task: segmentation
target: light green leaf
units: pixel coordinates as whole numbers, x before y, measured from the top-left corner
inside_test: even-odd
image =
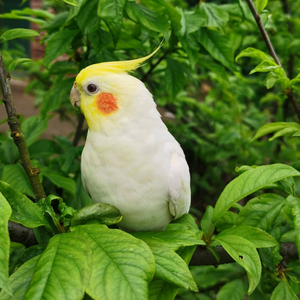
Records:
[[[0,15],[0,19],[14,19],[25,20],[36,24],[40,26],[43,26],[46,22],[46,21],[41,19],[32,17],[30,16],[24,16],[13,13],[5,13]],[[37,35],[39,35],[38,33]]]
[[[13,295],[14,296],[10,295],[3,290],[0,294],[0,299],[3,300],[14,300],[18,299],[19,300],[24,299],[24,296],[30,282],[35,269],[35,267],[38,261],[40,256],[36,256],[25,263],[12,274],[9,279],[9,283],[12,289]]]
[[[44,64],[48,67],[53,60],[63,54],[67,52],[70,48],[72,42],[79,30],[80,29],[67,29],[65,28],[53,34],[49,40],[46,47],[44,60]]]
[[[78,6],[78,2],[75,0],[63,0],[64,2],[70,5],[74,6]]]
[[[299,299],[289,284],[288,281],[284,280],[286,281],[281,281],[274,290],[273,292],[270,300],[297,300]]]
[[[151,251],[145,243],[120,230],[108,229],[106,226],[96,225],[84,225],[73,227],[73,231],[85,237],[92,250],[92,259],[93,261],[90,280],[86,291],[95,300],[123,299],[138,300],[148,300],[148,285],[153,277],[155,269],[155,262]]]
[[[14,222],[19,223],[26,227],[33,228],[41,226],[45,226],[47,228],[51,231],[51,227],[48,222],[45,218],[43,214],[43,210],[39,206],[35,204],[24,195],[15,190],[10,186],[6,183],[0,180],[0,189],[3,195],[9,203],[12,209],[12,214],[10,220]]]
[[[285,203],[285,198],[281,196],[276,194],[267,193],[260,196],[254,198],[248,201],[246,205],[241,210],[236,219],[236,225],[240,225],[257,227],[263,229],[261,230],[266,230],[270,229],[273,223],[279,214],[282,208]]]
[[[266,6],[268,2],[268,0],[256,0],[255,5],[256,3],[256,9],[258,14],[262,14],[261,13],[264,9]]]
[[[171,98],[171,101],[174,100],[179,91],[183,88],[185,81],[185,77],[184,70],[181,64],[177,61],[169,58],[168,60],[167,58],[167,67],[165,71],[166,90]]]
[[[213,207],[208,205],[206,208],[205,214],[203,216],[201,220],[201,228],[206,235],[207,236],[208,236],[210,232],[210,236],[214,231],[214,227],[215,228],[212,222],[213,211]]]
[[[251,294],[258,284],[260,280],[261,274],[261,264],[259,256],[256,250],[254,245],[246,239],[236,235],[232,235],[220,236],[218,235],[215,239],[219,242],[232,258],[246,270],[248,277],[249,283],[248,294]]]
[[[32,59],[24,58],[20,58],[15,60],[9,65],[8,70],[10,72],[12,72],[18,65],[32,61],[30,60]]]
[[[90,246],[82,235],[72,231],[71,233],[56,235],[50,241],[46,249],[39,258],[34,270],[34,272],[23,299],[25,300],[52,299],[68,300],[73,299],[83,299],[85,289],[89,281],[92,261],[91,260],[91,253]]]
[[[270,61],[274,62],[274,59],[269,55],[265,53],[260,50],[250,47],[242,51],[241,52],[236,58],[236,60],[237,62],[239,58],[244,57],[249,57],[257,59],[255,60],[264,61]]]
[[[0,251],[0,287],[6,294],[12,295],[12,289],[8,281],[9,269],[9,264],[10,244],[10,240],[8,230],[8,222],[12,212],[11,208],[7,201],[0,191],[0,214],[1,218],[0,225],[0,246],[1,244]]]
[[[236,68],[234,64],[233,53],[233,49],[228,36],[223,34],[218,31],[210,30],[206,28],[202,28],[199,30],[198,41],[212,56],[214,58],[220,62],[226,67],[231,70],[235,70]]]
[[[102,223],[100,224],[108,225],[112,225],[117,223],[121,221],[122,217],[118,209],[111,205],[103,203],[95,203],[97,204],[93,204],[86,206],[77,212],[73,217],[71,221],[71,226],[74,226],[84,224],[95,221]]]
[[[9,164],[4,166],[2,176],[2,180],[9,184],[13,188],[17,190],[18,192],[23,193],[31,197],[35,198],[35,196],[31,186],[30,182],[26,173],[23,167],[18,163],[16,164]]]
[[[206,17],[205,22],[203,26],[210,27],[216,27],[223,28],[229,20],[229,16],[227,12],[222,9],[221,6],[218,6],[214,4],[203,2],[201,2],[199,6],[200,10],[201,11],[205,13]]]
[[[108,28],[113,38],[115,45],[116,45],[120,35],[122,26],[123,24],[123,17],[124,11],[127,1],[128,0],[99,0],[98,5],[98,16],[104,21]]]
[[[274,123],[269,123],[264,125],[257,131],[255,135],[251,141],[253,141],[263,136],[273,132],[279,132],[281,131],[281,135],[275,136],[275,134],[272,138],[272,140],[277,137],[280,136],[285,135],[283,134],[289,133],[289,135],[293,135],[292,134],[297,132],[300,130],[300,126],[298,123],[292,122],[276,122]],[[288,129],[290,129],[286,132],[281,130]]]
[[[26,38],[30,37],[39,36],[39,33],[35,31],[30,29],[16,28],[14,29],[12,29],[8,30],[1,35],[0,38],[0,43],[2,42],[11,40],[19,38]]]
[[[27,118],[22,124],[22,128],[23,134],[26,140],[26,143],[28,147],[32,145],[38,138],[47,128],[48,124],[48,120],[53,116],[49,116],[43,117],[38,115]]]
[[[243,300],[244,295],[243,282],[241,279],[237,279],[232,281],[231,281],[222,286],[222,287],[218,292],[216,296],[216,300]]]
[[[27,15],[40,17],[46,19],[53,19],[55,16],[56,15],[46,10],[40,9],[32,9],[28,7],[25,8],[21,10],[12,10],[11,12],[12,14],[21,15]]]
[[[153,246],[155,247],[150,247],[153,253],[155,261],[155,277],[156,277],[172,284],[197,292],[198,290],[197,286],[193,278],[185,261],[177,254],[173,251],[163,247]]]
[[[235,221],[237,217],[237,214],[231,211],[228,211],[222,215],[222,217],[215,221],[214,222],[215,226],[216,226],[218,231],[222,231],[229,228],[233,227],[235,225]]]
[[[214,210],[213,221],[217,220],[225,214],[232,205],[240,200],[265,186],[288,177],[300,176],[299,172],[293,168],[287,165],[281,164],[272,164],[274,165],[261,166],[254,169],[251,169],[243,173],[233,180],[227,185],[217,201],[216,205]]]
[[[62,188],[71,193],[71,194],[75,194],[76,189],[76,185],[74,180],[68,177],[65,177],[56,172],[56,171],[49,168],[42,168],[41,173],[44,176],[48,178],[51,182],[57,186]]]
[[[257,72],[268,72],[273,71],[279,68],[280,68],[276,63],[268,60],[264,60],[257,66],[252,70],[251,70],[249,74],[253,74]]]
[[[164,281],[160,279],[155,279],[150,283],[149,288],[149,300],[174,300],[175,297],[179,289],[178,287],[174,285]]]
[[[269,234],[266,232],[258,228],[250,226],[236,226],[222,231],[218,236],[219,237],[221,236],[225,238],[225,236],[230,235],[234,235],[242,237],[246,239],[250,242],[257,248],[261,248],[272,247],[278,245],[277,241]]]
[[[168,22],[163,18],[162,19],[161,15],[148,8],[142,4],[136,4],[135,2],[129,1],[126,6],[126,12],[130,19],[135,22],[140,24],[147,28],[156,32],[160,32],[164,34],[165,35],[167,35],[168,30],[169,26]]]

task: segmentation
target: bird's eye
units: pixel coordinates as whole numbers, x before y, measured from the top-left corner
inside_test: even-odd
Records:
[[[93,84],[89,84],[87,87],[88,92],[92,93],[96,93],[94,92],[98,91],[98,89],[97,85]]]

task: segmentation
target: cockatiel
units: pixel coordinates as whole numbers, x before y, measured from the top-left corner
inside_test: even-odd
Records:
[[[178,218],[189,211],[190,203],[190,176],[188,166],[182,149],[163,122],[150,93],[142,82],[127,73],[138,68],[140,64],[152,56],[158,49],[151,54],[143,58],[126,61],[106,62],[88,66],[79,73],[70,94],[70,99],[73,106],[80,107],[89,127],[86,143],[83,151],[81,164],[83,185],[94,202],[100,202],[112,205],[119,209],[124,218],[118,225],[126,231],[139,231],[162,230],[174,219]]]

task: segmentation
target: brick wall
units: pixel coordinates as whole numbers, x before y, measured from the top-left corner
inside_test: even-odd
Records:
[[[31,42],[31,58],[35,59],[39,59],[44,57],[45,47],[39,43],[41,37],[37,37],[36,40]],[[31,8],[36,9],[41,8],[42,6],[42,0],[31,0],[30,3]],[[31,23],[31,27],[32,29],[37,31],[39,28],[39,26],[37,24]]]

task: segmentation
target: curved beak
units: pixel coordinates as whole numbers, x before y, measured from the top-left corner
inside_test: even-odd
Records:
[[[70,95],[70,101],[72,105],[74,108],[79,107],[80,107],[80,94],[76,87],[76,83],[74,83],[74,85],[71,90]]]

